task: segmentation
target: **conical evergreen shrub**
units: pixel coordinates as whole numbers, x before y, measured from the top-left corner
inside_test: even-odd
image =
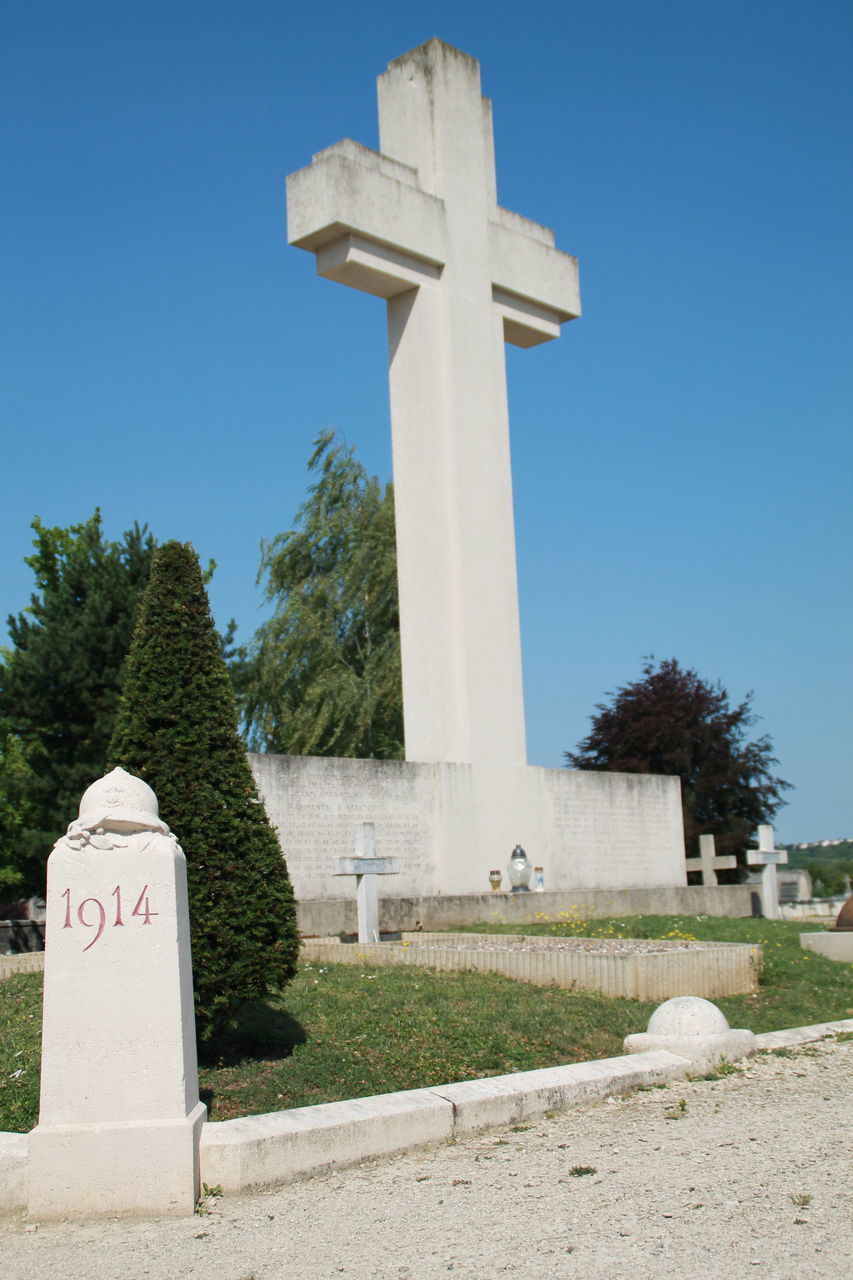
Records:
[[[119,765],[147,781],[158,797],[161,816],[177,836],[187,860],[197,1035],[203,1043],[231,1025],[241,1002],[287,983],[296,970],[298,936],[292,887],[276,836],[260,801],[237,728],[237,712],[210,611],[197,556],[192,547],[171,540],[156,550],[127,659],[123,690],[110,750],[110,768]]]

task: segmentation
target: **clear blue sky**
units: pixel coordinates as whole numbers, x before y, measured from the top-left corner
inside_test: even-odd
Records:
[[[584,315],[553,344],[507,353],[530,762],[555,767],[585,733],[596,701],[640,674],[643,655],[675,656],[740,699],[748,692],[779,757],[778,772],[797,786],[776,824],[783,840],[853,835],[851,644],[851,297],[853,12],[847,0],[541,3],[531,8],[488,3],[293,4],[6,0],[0,20],[2,341],[0,347],[2,461],[0,615],[27,604],[32,516],[63,526],[102,508],[108,534],[118,536],[137,519],[219,561],[211,598],[219,623],[235,615],[247,640],[263,614],[256,578],[260,540],[289,527],[305,489],[310,442],[322,428],[338,426],[371,472],[391,478],[384,307],[381,301],[315,278],[313,256],[285,246],[284,176],[345,135],[376,147],[375,78],[391,59],[436,34],[481,60],[485,93],[493,99],[500,203],[555,229],[557,246],[580,257]]]

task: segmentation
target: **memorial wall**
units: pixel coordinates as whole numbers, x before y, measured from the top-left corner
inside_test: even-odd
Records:
[[[351,898],[352,883],[335,875],[339,857],[354,854],[357,823],[375,823],[376,856],[396,858],[399,872],[382,883],[383,897],[486,893],[490,869],[505,871],[513,848],[520,842],[535,865],[543,867],[547,890],[675,887],[687,884],[679,780],[663,776],[552,770],[527,766],[461,765],[251,754],[250,763],[269,816],[278,834],[298,899]]]

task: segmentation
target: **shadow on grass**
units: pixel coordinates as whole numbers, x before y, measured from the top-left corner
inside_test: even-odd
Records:
[[[307,1033],[299,1021],[267,999],[247,1002],[240,1011],[234,1027],[209,1044],[199,1047],[199,1064],[201,1068],[234,1068],[272,1060],[279,1060],[291,1056],[296,1046],[306,1043]],[[214,1088],[202,1087],[199,1091],[200,1100],[207,1106],[208,1117],[218,1118],[215,1102],[217,1092]]]
[[[307,1042],[307,1034],[302,1024],[284,1010],[265,1000],[248,1001],[241,1009],[234,1026],[211,1042],[199,1048],[199,1065],[210,1067],[232,1067],[250,1062],[286,1058],[292,1055],[295,1047]]]

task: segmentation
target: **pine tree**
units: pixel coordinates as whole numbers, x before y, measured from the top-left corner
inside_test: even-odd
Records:
[[[372,758],[403,758],[403,723],[393,489],[368,476],[349,448],[335,444],[332,432],[318,437],[308,468],[319,475],[296,516],[297,527],[264,544],[259,578],[267,576],[266,597],[276,606],[272,617],[256,631],[244,678],[242,707],[252,749],[295,754]]]
[[[207,1041],[229,1025],[241,1003],[286,983],[295,973],[298,945],[294,898],[284,859],[259,797],[237,729],[237,709],[209,607],[197,556],[192,547],[171,541],[156,550],[127,661],[124,688],[110,750],[110,767],[120,765],[149,783],[158,797],[161,817],[176,834],[187,859],[197,1030],[200,1040]]]
[[[781,792],[791,785],[769,772],[776,762],[768,736],[746,742],[746,731],[757,720],[751,709],[751,694],[740,704],[731,708],[726,689],[702,680],[695,671],[682,669],[674,658],[656,664],[648,658],[643,669],[643,679],[608,694],[612,704],[598,704],[589,735],[579,743],[575,752],[565,752],[566,763],[580,769],[675,775],[681,778],[686,849],[689,856],[698,854],[698,835],[714,834],[717,854],[744,855],[757,824],[770,822],[784,802]]]
[[[26,610],[8,619],[12,647],[4,652],[0,673],[0,717],[4,726],[0,780],[0,804],[14,809],[14,851],[8,850],[22,892],[43,890],[46,859],[53,844],[75,814],[82,792],[103,773],[121,687],[122,673],[140,596],[148,576],[155,541],[136,524],[119,542],[105,540],[99,510],[88,521],[67,529],[46,527],[35,518],[34,555],[25,558],[35,575],[36,589]]]

